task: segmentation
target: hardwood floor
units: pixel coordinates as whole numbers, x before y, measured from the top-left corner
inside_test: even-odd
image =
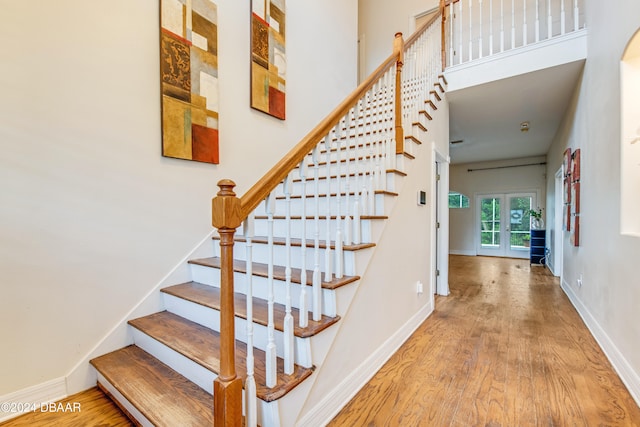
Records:
[[[452,256],[450,260],[450,297],[437,297],[435,311],[379,372],[331,422],[330,426],[627,426],[640,426],[640,410],[626,389],[552,275],[542,267],[530,267],[527,260],[496,258]]]
[[[526,260],[453,256],[450,260],[450,297],[437,297],[435,311],[379,372],[333,420],[329,426],[400,426],[404,427],[421,426],[640,426],[640,409],[635,403],[558,285],[558,280],[542,267],[530,267]],[[133,426],[119,410],[99,389],[92,389],[62,401],[81,403],[81,412],[33,413],[2,423],[0,427],[43,426]]]
[[[134,425],[104,393],[96,387],[69,397],[59,402],[55,407],[56,411],[34,412],[28,413],[7,421],[0,423],[0,427],[35,427],[54,426],[77,427],[130,427]]]

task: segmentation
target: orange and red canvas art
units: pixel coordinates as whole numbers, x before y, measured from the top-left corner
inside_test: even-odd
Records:
[[[160,60],[162,109],[162,156],[217,164],[219,163],[218,86],[217,5],[210,0],[161,0]]]
[[[251,107],[282,120],[286,118],[286,54],[285,44],[286,36],[285,0],[252,0],[251,11]]]

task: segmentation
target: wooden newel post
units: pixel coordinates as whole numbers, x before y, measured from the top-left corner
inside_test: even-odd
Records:
[[[402,69],[404,61],[404,42],[401,31],[395,34],[393,49],[393,51],[397,58],[396,64],[395,99],[395,130],[396,150],[396,154],[400,154],[404,152],[404,135],[402,119]]]
[[[214,383],[214,425],[228,427],[242,426],[242,379],[236,374],[235,359],[235,329],[233,253],[234,237],[237,228],[241,225],[242,221],[240,202],[233,190],[235,183],[230,180],[221,180],[218,184],[220,190],[212,201],[212,224],[217,229],[220,236],[221,262],[220,284],[221,289],[220,332],[220,372]]]

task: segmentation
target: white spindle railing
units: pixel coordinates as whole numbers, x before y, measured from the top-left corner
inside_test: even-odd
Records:
[[[246,210],[243,228],[246,251],[246,314],[247,366],[244,409],[247,426],[255,426],[257,422],[256,387],[254,369],[253,279],[254,245],[257,240],[255,229],[261,230],[261,236],[266,235],[266,252],[260,261],[267,264],[267,288],[266,292],[268,314],[266,343],[259,344],[265,349],[266,387],[273,388],[278,384],[277,356],[284,357],[284,374],[291,375],[295,370],[296,355],[293,310],[298,309],[300,327],[307,327],[310,315],[314,321],[321,321],[323,314],[336,315],[335,308],[323,303],[322,283],[341,279],[346,274],[353,274],[353,267],[345,268],[344,245],[367,243],[371,237],[363,234],[363,216],[374,216],[382,213],[376,211],[376,192],[387,190],[387,172],[396,168],[396,144],[405,142],[395,140],[399,126],[397,108],[406,130],[410,130],[413,123],[417,122],[442,69],[441,58],[441,23],[438,19],[405,49],[403,73],[397,87],[398,70],[394,64],[379,74],[379,78],[354,99],[342,117],[335,118],[311,142],[318,142],[301,162],[297,156],[298,168],[290,170],[279,186],[261,192],[258,201],[268,195],[259,207],[247,214],[257,203]],[[276,264],[284,266],[284,316],[282,330],[282,349],[276,343],[276,294],[281,295],[283,289],[275,286],[282,267],[276,268]],[[396,92],[401,92],[400,104],[396,98]],[[294,248],[300,239],[300,251]],[[276,260],[276,243],[280,254]],[[307,273],[307,264],[313,269]],[[480,41],[479,52],[483,49]]]
[[[247,375],[245,381],[245,389],[246,413],[245,418],[247,427],[253,427],[257,426],[257,413],[256,384],[254,374],[254,353],[253,338],[254,332],[253,321],[253,258],[252,249],[253,247],[252,240],[254,236],[254,216],[252,213],[244,222],[244,234],[246,241],[246,304],[247,324],[246,328],[247,340]]]
[[[446,36],[446,44],[447,66],[453,66],[475,60],[501,52],[544,41],[576,31],[584,27],[584,22],[581,12],[584,0],[570,0],[569,4],[565,5],[566,0],[500,0],[499,7],[494,7],[494,0],[454,0],[447,3],[445,8],[446,18],[449,21],[445,28]],[[494,40],[499,40],[499,48],[494,47]],[[488,1],[488,11],[485,9]]]

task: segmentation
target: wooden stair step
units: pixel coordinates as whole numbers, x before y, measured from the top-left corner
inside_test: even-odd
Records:
[[[360,215],[361,220],[384,220],[388,219],[388,216],[380,215]],[[283,215],[274,215],[273,220],[284,220],[287,218]],[[291,215],[290,220],[301,220],[303,216],[297,215]],[[255,219],[263,220],[268,219],[267,215],[256,215]],[[311,215],[308,215],[304,218],[309,221],[316,219]],[[317,219],[322,220],[328,219],[326,215],[321,215]],[[333,215],[328,218],[331,220],[336,220],[338,216]],[[353,214],[349,216],[353,219]],[[344,214],[340,217],[344,218]]]
[[[388,173],[392,173],[399,176],[404,176],[408,175],[404,172],[396,169],[386,169],[385,172]],[[318,179],[321,180],[325,180],[327,179],[326,175],[324,176],[319,176]],[[301,182],[301,178],[296,178],[291,181],[294,182]],[[339,176],[335,175],[331,175],[328,179],[335,179]],[[341,173],[340,178],[347,178],[347,175],[348,174],[342,174]],[[354,177],[357,175],[354,173],[350,173],[348,176],[350,177]],[[307,178],[306,181],[308,183],[312,182],[312,178]],[[370,174],[366,174],[367,176]]]
[[[425,132],[429,131],[428,130],[422,123],[418,122],[413,122],[412,125],[417,127],[421,130]],[[406,153],[405,154],[406,156]]]
[[[429,120],[433,120],[432,116],[425,110],[421,110],[420,112],[419,110],[419,114],[423,115]]]
[[[422,143],[421,141],[414,136],[412,135],[407,135],[409,136],[405,136],[405,141],[410,140],[419,145],[423,144]]]
[[[376,243],[363,243],[359,244],[342,245],[345,251],[354,251],[374,247]],[[253,243],[264,244],[268,244],[268,238],[265,236],[255,236],[251,239]],[[273,237],[274,245],[282,246],[286,245],[286,239],[282,237]],[[294,247],[302,247],[302,239],[298,238],[291,238],[291,245]],[[315,241],[312,239],[305,239],[305,247],[310,248],[315,248]],[[237,242],[246,242],[246,238],[243,236],[237,236],[233,239]],[[326,240],[319,240],[319,249],[326,249]],[[330,241],[330,247],[335,250],[335,241]],[[219,236],[214,236],[213,240],[220,240]]]
[[[164,311],[140,318],[131,320],[127,323],[214,373],[219,373],[220,367],[220,334],[216,331],[210,329],[169,312]],[[315,368],[304,368],[295,364],[293,374],[289,375],[284,374],[284,361],[279,357],[277,361],[277,383],[275,387],[269,389],[266,385],[265,351],[254,348],[255,364],[255,376],[257,396],[267,402],[279,399],[298,385],[311,374]],[[245,343],[236,340],[236,372],[244,383],[246,376],[246,364],[247,348]]]
[[[430,99],[428,100],[426,100],[425,103],[426,104],[430,105],[431,108],[435,110],[437,110],[438,109],[435,103]]]
[[[387,195],[394,196],[398,196],[400,193],[384,190],[375,190],[374,193],[377,194]],[[317,195],[321,198],[330,197],[336,197],[337,193],[333,192],[329,194],[324,193]],[[293,194],[289,197],[292,199],[301,199],[302,195],[298,194],[294,195]],[[280,195],[275,197],[278,200],[285,200],[286,196]],[[306,194],[306,198],[310,198],[311,199],[315,198],[315,194]],[[340,192],[340,196],[344,197],[348,194],[345,192]],[[356,192],[349,192],[349,196],[355,196]],[[309,178],[308,181],[312,180],[312,178]]]
[[[433,95],[437,101],[441,101],[442,99],[440,95],[437,91],[433,90],[431,90],[430,93],[430,95]]]
[[[442,80],[445,85],[448,85],[448,83],[444,75],[439,73],[438,78]]]
[[[438,89],[439,89],[440,92],[443,93],[445,92],[445,90],[441,83],[440,82],[436,82],[435,84],[434,82],[434,86]]]
[[[322,280],[321,284],[323,289],[336,289],[359,280],[360,276],[343,276],[341,279],[335,278],[329,282]],[[190,260],[189,263],[214,268],[220,268],[220,257],[211,257],[194,260]],[[261,277],[268,277],[268,265],[266,264],[253,262],[253,275]],[[285,281],[285,267],[276,265],[273,269],[275,280]],[[297,268],[291,268],[291,279],[292,283],[301,284],[301,269]],[[234,260],[234,272],[246,273],[246,261]],[[312,286],[313,275],[313,271],[307,270],[307,277],[306,281],[308,286]]]
[[[94,359],[90,362],[115,389],[121,394],[141,413],[156,426],[198,426],[213,425],[213,399],[211,395],[189,380],[135,345],[121,349]]]
[[[162,289],[161,292],[219,311],[220,311],[220,289],[216,287],[207,285],[192,281],[187,283],[172,286]],[[301,338],[305,338],[313,336],[319,333],[340,320],[340,316],[332,317],[323,315],[320,321],[314,321],[312,318],[312,313],[308,313],[308,326],[304,328],[299,326],[299,320],[300,314],[298,309],[292,307],[292,315],[294,319],[294,335]],[[253,322],[264,326],[268,326],[268,301],[253,297]],[[247,319],[246,305],[247,301],[246,295],[239,293],[235,293],[234,296],[236,317]],[[285,305],[275,303],[274,306],[274,316],[275,330],[284,331]]]

